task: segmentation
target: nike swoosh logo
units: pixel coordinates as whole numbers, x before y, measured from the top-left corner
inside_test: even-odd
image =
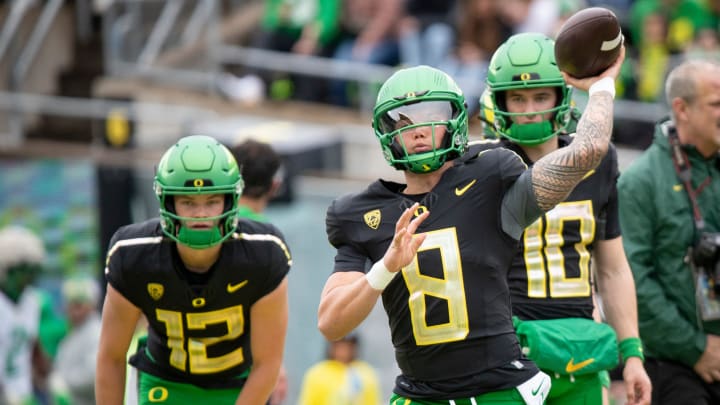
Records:
[[[596,170],[592,169],[583,176],[582,180],[584,180],[591,176],[596,172],[594,171]]]
[[[245,280],[241,282],[236,284],[227,283],[227,292],[229,293],[233,293],[235,292],[246,285],[248,282],[248,280]]]
[[[608,41],[603,41],[601,45],[601,51],[608,51],[616,48],[623,40],[623,36],[621,31],[620,31],[615,39]]]
[[[539,386],[538,384],[537,388],[533,389],[531,392],[533,396],[536,396],[542,387],[544,383],[544,380],[541,380]]]
[[[461,196],[471,187],[475,184],[477,180],[475,180],[477,179],[473,180],[465,186],[461,188],[455,188],[455,192],[456,196]]]
[[[574,358],[571,358],[569,362],[567,364],[565,370],[568,374],[573,373],[587,366],[595,361],[594,358],[590,358],[578,363],[573,363]]]

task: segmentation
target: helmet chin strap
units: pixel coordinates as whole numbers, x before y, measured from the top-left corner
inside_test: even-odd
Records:
[[[521,145],[536,145],[544,142],[553,136],[554,132],[552,122],[548,120],[542,120],[544,121],[524,124],[519,124],[515,123],[511,125],[507,132],[510,139]]]
[[[223,238],[220,232],[219,226],[214,226],[209,229],[193,229],[186,226],[180,226],[177,236],[177,239],[188,246],[194,248],[206,248],[217,244],[223,241]]]

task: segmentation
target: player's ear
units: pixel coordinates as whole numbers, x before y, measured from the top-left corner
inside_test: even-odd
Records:
[[[272,180],[272,182],[268,195],[269,199],[271,199],[276,196],[280,189],[282,185],[282,179],[276,178]]]

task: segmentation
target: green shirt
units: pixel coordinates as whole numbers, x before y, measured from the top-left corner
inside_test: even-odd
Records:
[[[257,221],[262,222],[268,222],[268,218],[265,215],[257,213],[248,207],[243,205],[238,205],[238,216],[242,218],[246,218]]]

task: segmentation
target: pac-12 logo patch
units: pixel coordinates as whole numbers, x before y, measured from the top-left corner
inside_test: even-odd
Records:
[[[379,209],[375,209],[364,214],[364,220],[367,225],[371,228],[375,230],[378,229],[381,219],[381,213]]]
[[[163,296],[164,292],[164,286],[160,284],[156,283],[148,283],[147,285],[147,289],[149,294],[153,299],[157,301],[158,300]]]

